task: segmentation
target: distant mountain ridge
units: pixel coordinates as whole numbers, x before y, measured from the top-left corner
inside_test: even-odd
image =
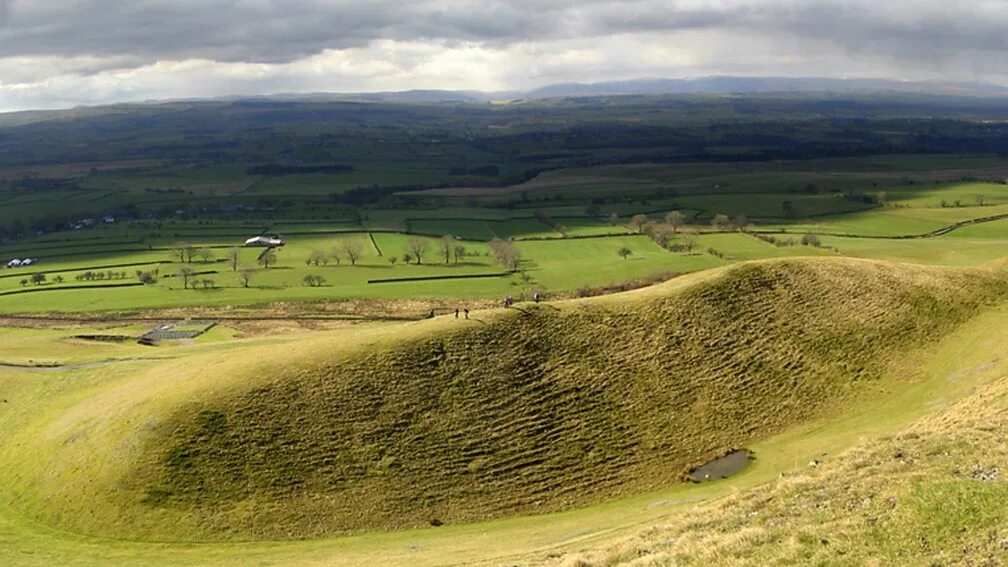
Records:
[[[425,89],[379,92],[349,92],[281,93],[262,95],[237,95],[213,98],[187,98],[116,103],[57,110],[34,110],[0,113],[0,126],[12,126],[59,118],[73,118],[86,115],[126,112],[138,108],[177,103],[306,102],[340,102],[430,104],[483,104],[493,101],[533,101],[553,99],[613,96],[643,96],[719,94],[739,94],[909,95],[924,96],[1008,99],[1008,86],[974,82],[932,81],[906,81],[886,79],[856,78],[705,76],[692,78],[653,78],[587,83],[557,83],[526,91],[490,91]]]
[[[235,97],[307,100],[357,100],[363,102],[474,103],[505,99],[522,99],[533,100],[605,96],[701,94],[820,93],[900,93],[925,95],[991,97],[1008,96],[1008,87],[993,84],[944,81],[904,81],[887,79],[855,78],[846,79],[807,77],[772,77],[704,76],[693,78],[647,78],[589,83],[557,83],[526,91],[463,91],[428,89],[392,92],[350,93],[283,94],[264,97]]]
[[[785,92],[828,92],[841,93],[864,92],[884,92],[962,96],[1008,96],[1008,87],[993,84],[940,81],[904,81],[885,79],[855,78],[847,79],[804,77],[761,77],[707,76],[705,77],[672,79],[662,78],[652,78],[594,83],[564,83],[545,86],[525,93],[528,98],[541,98],[597,96],[677,94],[730,93],[747,94]]]

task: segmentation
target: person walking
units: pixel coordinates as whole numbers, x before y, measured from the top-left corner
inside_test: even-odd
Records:
[[[458,307],[456,307],[454,313],[455,319],[458,319],[459,317],[459,313],[460,311]]]
[[[465,319],[469,319],[469,310],[468,308],[464,308],[464,315]]]

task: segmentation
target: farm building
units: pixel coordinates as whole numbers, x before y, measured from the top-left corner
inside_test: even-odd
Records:
[[[272,237],[259,236],[250,238],[245,241],[245,246],[256,247],[272,247],[283,246],[284,244],[283,240],[277,236],[278,237]]]
[[[30,266],[37,262],[37,260],[29,258],[23,259],[13,259],[6,263],[6,267],[9,268],[25,267]]]

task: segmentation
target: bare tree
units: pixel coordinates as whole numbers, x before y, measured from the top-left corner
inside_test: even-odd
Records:
[[[355,240],[345,240],[342,244],[342,251],[351,262],[352,265],[356,265],[356,261],[360,258],[363,250],[363,247],[359,241]]]
[[[190,281],[196,274],[196,270],[189,266],[183,266],[177,271],[177,276],[182,279],[184,285],[184,289],[188,289]]]
[[[724,214],[719,213],[712,219],[711,223],[712,227],[718,230],[727,230],[731,227],[731,222],[728,216]]]
[[[652,240],[657,244],[663,248],[667,248],[675,230],[672,225],[666,224],[654,225],[650,233]]]
[[[455,263],[458,264],[459,260],[465,257],[466,253],[466,248],[460,244],[456,244],[453,248],[453,252]]]
[[[674,210],[667,213],[665,216],[666,223],[672,227],[673,232],[678,232],[679,228],[684,224],[684,217],[682,213],[678,210]]]
[[[422,255],[426,252],[428,245],[427,241],[423,239],[414,237],[409,239],[406,243],[406,248],[407,252],[412,258],[416,260],[416,264],[419,265],[422,263]]]
[[[745,232],[750,223],[748,219],[745,215],[741,214],[735,217],[733,223],[736,229],[740,231]]]
[[[171,251],[173,257],[177,259],[181,263],[191,263],[196,253],[196,249],[191,245],[185,244],[173,248]]]
[[[614,225],[618,225],[620,223],[620,219],[619,215],[615,212],[611,212],[608,218],[610,224]]]
[[[329,258],[322,252],[317,250],[313,250],[306,259],[306,265],[313,265],[318,266],[327,262]]]
[[[496,238],[490,241],[489,246],[491,254],[497,262],[509,270],[515,270],[520,260],[520,255],[518,251],[511,242],[506,241]]]
[[[644,226],[648,223],[648,219],[647,215],[641,214],[637,214],[632,217],[629,223],[630,228],[640,233],[643,229]]]
[[[441,238],[438,242],[439,249],[444,256],[444,263],[448,264],[450,260],[455,241],[451,236],[446,235],[441,237]]]
[[[202,248],[198,250],[198,255],[201,260],[206,263],[211,263],[214,259],[214,255],[211,249],[207,248]]]
[[[337,265],[340,265],[343,257],[342,243],[338,243],[330,252],[329,257],[334,260]]]
[[[697,234],[692,231],[688,232],[685,232],[681,238],[681,245],[685,248],[687,252],[691,252],[697,243]]]
[[[268,248],[262,252],[258,258],[258,262],[263,268],[268,270],[269,266],[275,264],[277,259],[275,251],[271,248]]]
[[[232,271],[237,271],[239,263],[240,257],[240,248],[236,247],[233,247],[228,249],[226,256],[229,263],[231,265]]]
[[[251,268],[243,267],[238,273],[238,278],[239,282],[244,288],[248,288],[250,284],[253,277],[254,272]]]
[[[617,252],[617,254],[625,260],[631,255],[633,254],[633,251],[627,247],[621,247]]]

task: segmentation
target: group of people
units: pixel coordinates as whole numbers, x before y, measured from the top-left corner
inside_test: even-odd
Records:
[[[465,319],[469,319],[470,310],[466,307],[462,308],[456,307],[454,313],[455,318],[458,319],[461,313]],[[516,300],[511,296],[507,296],[503,301],[504,308],[508,308],[512,306]],[[533,301],[538,304],[542,299],[540,292],[535,292],[532,297]],[[434,312],[432,309],[430,316],[434,317]]]

